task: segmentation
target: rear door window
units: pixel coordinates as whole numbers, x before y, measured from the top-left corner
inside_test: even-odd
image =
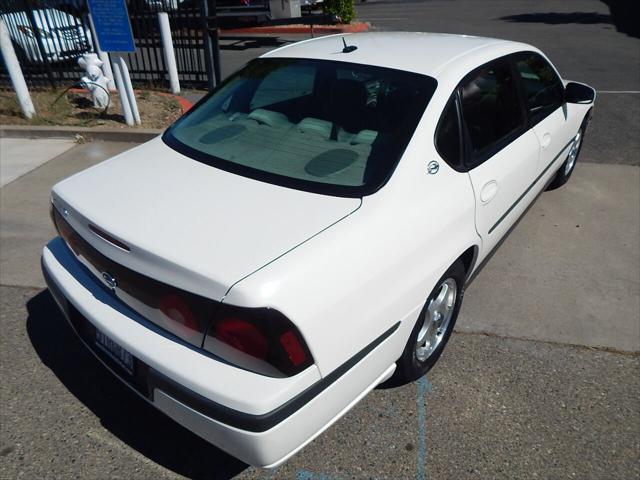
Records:
[[[485,160],[505,146],[525,129],[526,119],[520,100],[515,79],[508,61],[502,59],[481,67],[473,72],[461,83],[461,106],[463,118],[469,135],[472,149],[472,163],[477,164]]]

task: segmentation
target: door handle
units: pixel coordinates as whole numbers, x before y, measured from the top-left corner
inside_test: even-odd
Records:
[[[493,180],[485,184],[480,193],[480,199],[483,204],[489,203],[496,195],[498,191],[498,185],[497,181]]]
[[[550,145],[551,141],[551,134],[547,133],[545,133],[542,138],[541,145],[543,149],[545,149]]]

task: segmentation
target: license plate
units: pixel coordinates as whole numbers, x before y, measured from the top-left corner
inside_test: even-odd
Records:
[[[134,357],[127,351],[99,330],[96,329],[95,344],[129,374],[133,376],[134,366]]]

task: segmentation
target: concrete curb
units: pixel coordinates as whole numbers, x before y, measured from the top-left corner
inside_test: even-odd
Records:
[[[311,32],[311,25],[295,24],[297,25],[275,26],[253,27],[233,29],[225,29],[221,30],[221,35],[230,34],[237,34],[241,33],[246,34],[307,34]],[[369,22],[356,22],[351,24],[325,25],[313,25],[313,30],[314,34],[326,34],[349,33],[355,33],[367,31],[370,27]]]
[[[87,140],[110,141],[143,143],[156,137],[164,131],[160,129],[146,129],[142,128],[134,129],[120,129],[116,128],[106,129],[101,129],[85,127],[59,126],[0,125],[0,137],[32,139],[43,138],[74,138],[80,136]]]

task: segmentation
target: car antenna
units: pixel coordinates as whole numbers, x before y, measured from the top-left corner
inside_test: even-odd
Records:
[[[343,35],[342,39],[344,46],[342,53],[350,53],[356,50],[357,50],[358,47],[354,45],[350,45],[349,47],[346,43],[345,38]]]

